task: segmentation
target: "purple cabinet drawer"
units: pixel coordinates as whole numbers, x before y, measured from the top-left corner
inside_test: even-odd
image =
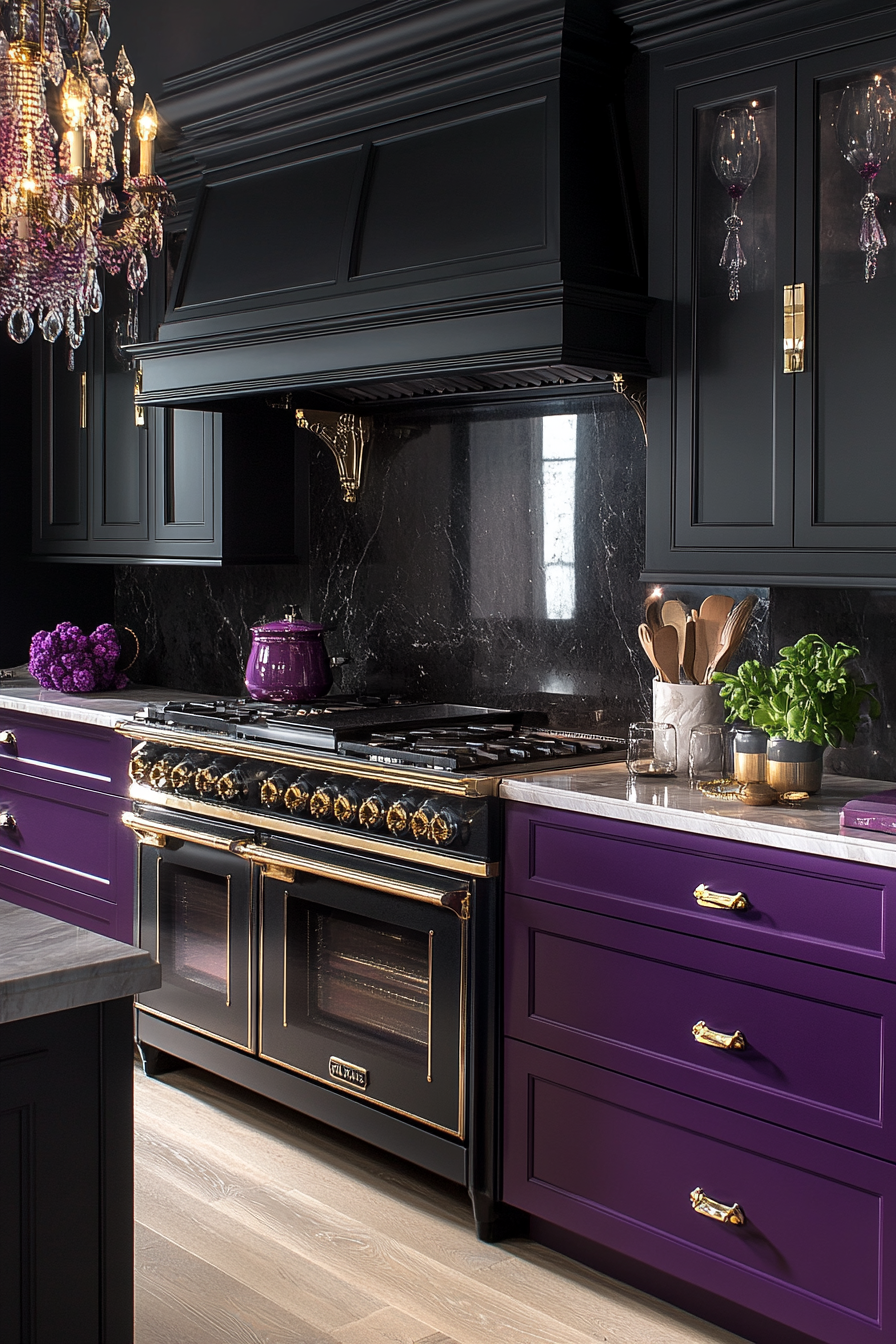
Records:
[[[784,851],[642,825],[511,803],[508,808],[505,884],[508,890],[526,896],[691,933],[701,937],[896,981],[896,870]],[[749,905],[743,911],[712,908],[698,904],[695,893],[699,885],[723,894],[743,893]]]
[[[0,732],[13,733],[14,742],[0,742],[0,774],[29,774],[58,783],[74,785],[94,791],[126,795],[128,786],[127,768],[130,744],[111,729],[37,714],[21,713],[0,708]]]
[[[0,829],[0,881],[3,898],[128,942],[133,941],[133,916],[135,897],[135,846],[132,834],[119,821],[124,804],[120,798],[24,775],[11,778],[5,773],[0,776],[0,811],[15,821]]]
[[[888,1159],[896,1152],[896,985],[674,933],[510,895],[506,899],[505,1030],[516,1038]],[[742,1049],[706,1043],[709,1032],[727,1038],[738,1031],[744,1040]],[[692,1028],[706,1024],[698,1041]]]
[[[758,1312],[827,1344],[852,1344],[893,1339],[896,1328],[896,1276],[892,1272],[896,1207],[896,1166],[515,1041],[506,1042],[504,1200],[546,1220]],[[699,1188],[720,1205],[741,1205],[744,1223],[721,1222],[694,1211],[689,1194]]]

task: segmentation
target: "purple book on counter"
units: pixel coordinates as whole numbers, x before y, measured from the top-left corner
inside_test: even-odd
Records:
[[[896,834],[896,789],[888,789],[848,802],[841,811],[840,820],[842,827]]]

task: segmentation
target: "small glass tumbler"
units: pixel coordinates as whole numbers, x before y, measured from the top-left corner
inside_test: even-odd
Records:
[[[627,762],[629,772],[634,777],[666,777],[676,775],[677,735],[674,724],[644,721],[630,725],[628,733]]]
[[[690,733],[688,758],[690,783],[696,786],[705,783],[724,780],[729,777],[731,772],[728,758],[730,735],[726,725],[708,724],[701,724],[692,728]]]

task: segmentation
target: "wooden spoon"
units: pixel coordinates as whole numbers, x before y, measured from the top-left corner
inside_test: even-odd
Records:
[[[740,645],[744,637],[757,601],[756,595],[749,595],[732,609],[721,632],[718,649],[706,672],[706,679],[708,683],[715,671],[724,671],[734,653]]]
[[[682,603],[674,598],[664,602],[662,606],[662,620],[664,625],[675,628],[678,632],[679,646],[679,661],[681,662],[683,658],[685,634],[685,628],[688,618],[686,609]]]
[[[705,598],[700,608],[700,617],[704,622],[708,652],[707,665],[714,659],[719,643],[722,629],[728,616],[735,605],[734,599],[728,595],[720,594],[711,594]]]
[[[664,626],[653,635],[653,651],[655,659],[661,670],[664,680],[677,685],[680,680],[679,672],[680,662],[678,631],[672,626]]]
[[[659,676],[660,680],[666,680],[663,671],[656,659],[653,648],[653,633],[650,627],[645,623],[641,623],[638,628],[638,633],[641,644],[643,648]]]

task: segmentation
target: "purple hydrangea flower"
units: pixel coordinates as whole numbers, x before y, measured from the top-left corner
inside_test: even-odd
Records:
[[[89,637],[71,622],[60,622],[54,631],[38,631],[31,641],[29,670],[42,687],[70,693],[110,689],[122,690],[127,686],[129,678],[115,669],[120,653],[120,645],[113,627],[108,624],[100,625]]]

